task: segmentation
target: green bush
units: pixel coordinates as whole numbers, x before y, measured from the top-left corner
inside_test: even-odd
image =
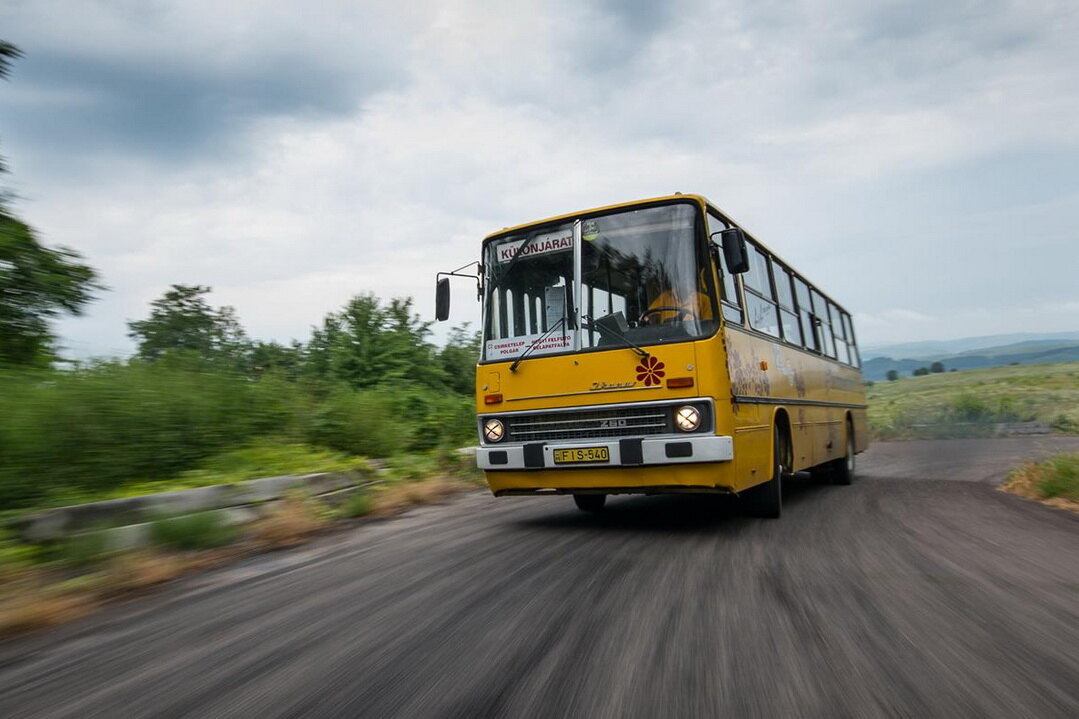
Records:
[[[46,551],[46,555],[72,567],[84,567],[101,562],[116,553],[109,550],[107,536],[101,530],[84,534],[71,536],[58,541],[55,545]]]
[[[439,473],[442,468],[438,458],[431,454],[409,454],[390,458],[387,462],[385,475],[391,481],[412,481],[421,480]]]
[[[1079,455],[1063,455],[1047,461],[1044,466],[1045,472],[1039,483],[1039,489],[1045,497],[1054,497],[1059,496],[1079,502]]]
[[[0,486],[0,506],[18,508],[61,494],[77,498],[80,494],[93,495],[127,482],[170,477],[195,465],[199,460],[254,436],[269,434],[299,434],[308,405],[296,386],[273,378],[255,381],[231,373],[178,366],[110,363],[79,370],[0,375]]]
[[[308,435],[309,442],[354,454],[376,457],[384,457],[449,445],[459,446],[473,441],[475,422],[471,399],[450,393],[439,394],[429,389],[406,387],[384,387],[357,391],[340,389],[330,394],[315,412]]]
[[[1052,426],[1059,431],[1067,433],[1075,433],[1079,432],[1079,423],[1076,422],[1064,413],[1060,413],[1052,420]]]
[[[151,523],[151,536],[156,543],[172,549],[189,550],[213,548],[227,544],[234,540],[238,534],[236,529],[225,524],[220,514],[213,512],[201,512],[193,514],[158,519]]]
[[[68,371],[0,372],[0,510],[99,499],[129,485],[177,480],[183,483],[183,473],[200,470],[231,478],[241,466],[249,477],[253,467],[264,466],[266,474],[317,471],[327,462],[337,462],[337,455],[315,457],[310,448],[286,449],[304,442],[348,455],[384,457],[442,447],[455,447],[475,442],[475,423],[471,398],[414,385],[382,386],[360,390],[288,381],[269,373],[256,380],[191,358],[174,358],[156,362],[104,363]]]
[[[410,444],[414,427],[402,419],[406,408],[395,403],[389,392],[369,391],[353,391],[342,388],[331,393],[315,412],[308,430],[307,438],[311,443],[328,447],[353,454],[375,457],[383,457],[400,451]]]
[[[972,422],[976,423],[990,421],[993,415],[993,410],[987,402],[973,395],[965,394],[953,400],[951,409],[954,420],[962,422]]]
[[[343,505],[341,511],[344,516],[349,517],[359,517],[370,513],[373,507],[373,503],[370,496],[366,492],[360,491],[351,495]]]

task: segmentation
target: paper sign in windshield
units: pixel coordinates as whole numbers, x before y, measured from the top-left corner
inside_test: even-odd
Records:
[[[514,359],[519,356],[531,345],[536,345],[528,355],[533,356],[571,350],[574,343],[574,331],[568,330],[564,335],[560,329],[536,344],[541,334],[527,335],[511,338],[488,340],[485,346],[487,360],[508,359]]]
[[[573,247],[573,236],[571,228],[536,236],[524,249],[521,255],[522,260],[533,256],[571,250]],[[497,261],[501,263],[511,261],[517,253],[519,248],[524,244],[525,240],[520,240],[499,245],[496,250]]]

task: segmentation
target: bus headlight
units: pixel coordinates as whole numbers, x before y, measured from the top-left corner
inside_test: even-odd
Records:
[[[687,405],[680,408],[676,411],[675,418],[675,423],[678,429],[685,432],[692,432],[699,428],[701,421],[701,416],[699,410],[692,406]]]
[[[503,424],[500,420],[493,418],[485,420],[483,427],[483,432],[485,439],[489,442],[493,443],[501,441],[505,434],[505,429]]]

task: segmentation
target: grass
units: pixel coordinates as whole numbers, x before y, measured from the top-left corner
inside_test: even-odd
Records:
[[[56,585],[43,586],[36,582],[24,581],[17,584],[10,584],[0,591],[0,637],[32,631],[79,618],[93,611],[98,606],[93,598],[84,592],[68,592]]]
[[[108,499],[131,497],[162,492],[225,484],[272,476],[309,474],[323,472],[348,471],[367,467],[367,459],[358,456],[305,444],[262,439],[214,455],[200,462],[195,468],[165,479],[127,483],[109,490],[95,491],[81,491],[69,490],[51,494],[49,498],[23,511],[30,511]]]
[[[894,382],[880,381],[868,388],[870,426],[878,439],[903,439],[937,437],[984,436],[992,434],[996,423],[1034,421],[1049,425],[1059,432],[1079,434],[1079,363],[1014,366],[932,374],[920,377],[904,377]]]
[[[1044,475],[1038,483],[1039,490],[1047,497],[1060,497],[1073,501],[1079,502],[1079,455],[1066,455],[1049,460],[1044,468]]]
[[[82,617],[98,609],[109,599],[127,596],[166,582],[200,564],[201,559],[146,552],[130,552],[113,556],[89,572],[66,578],[39,566],[25,569],[0,582],[0,638],[42,629]]]
[[[151,535],[154,542],[166,548],[176,550],[195,550],[216,548],[230,543],[236,539],[239,533],[236,528],[227,524],[220,512],[206,511],[186,515],[157,519],[151,523]]]
[[[1067,454],[1057,456],[1041,462],[1028,463],[1013,471],[1001,488],[1007,491],[1053,505],[1079,512],[1079,454]]]
[[[343,505],[341,509],[342,516],[353,518],[361,517],[371,513],[373,506],[372,498],[369,493],[361,491],[351,495]]]
[[[313,499],[296,492],[277,503],[267,515],[254,523],[250,529],[250,535],[259,546],[269,549],[275,549],[299,545],[307,541],[310,537],[326,528],[336,516],[334,512]]]
[[[266,477],[352,470],[368,466],[366,458],[298,443],[288,443],[264,439],[213,456],[200,463],[197,468],[184,472],[173,478],[154,482],[139,482],[123,486],[109,493],[108,498],[128,497],[158,492],[232,483]]]

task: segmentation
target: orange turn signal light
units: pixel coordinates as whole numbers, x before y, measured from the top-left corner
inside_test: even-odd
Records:
[[[484,401],[486,405],[501,403],[503,400],[503,396],[501,393],[485,394]]]
[[[693,377],[678,377],[667,379],[666,384],[668,388],[685,388],[694,386],[694,381]]]

